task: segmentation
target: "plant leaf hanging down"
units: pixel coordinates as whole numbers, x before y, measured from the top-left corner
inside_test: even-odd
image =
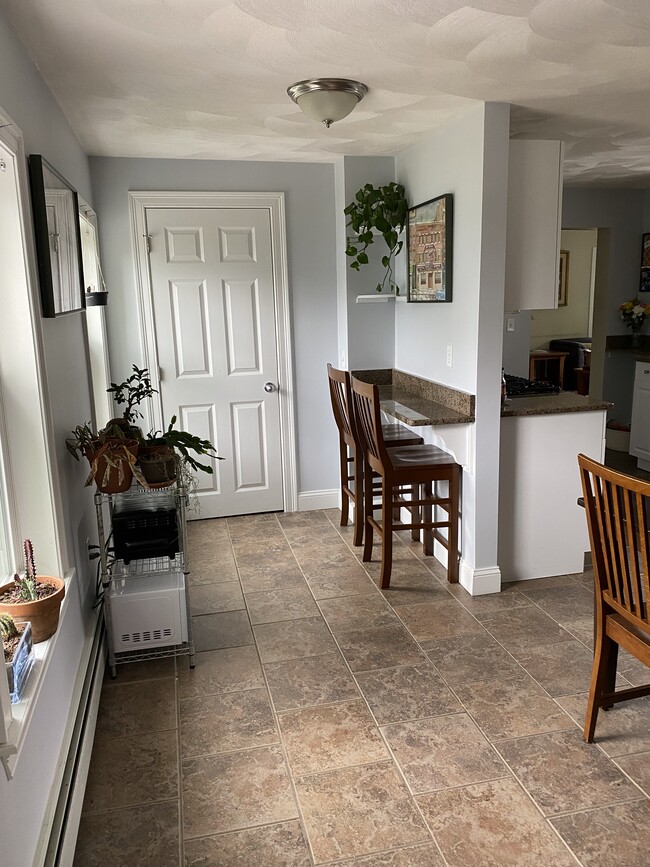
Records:
[[[392,258],[401,251],[404,242],[399,238],[407,222],[408,206],[403,185],[393,182],[381,187],[375,187],[368,183],[356,193],[355,200],[344,209],[344,214],[350,218],[346,224],[357,236],[349,239],[345,254],[353,259],[349,266],[356,271],[369,262],[367,248],[375,242],[374,230],[380,234],[388,249],[388,254],[381,257],[382,266],[386,269],[383,280],[376,287],[376,292],[382,292],[385,286],[399,294],[399,286],[393,281]]]

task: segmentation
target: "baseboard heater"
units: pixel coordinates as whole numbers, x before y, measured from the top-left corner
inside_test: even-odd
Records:
[[[106,660],[106,646],[104,620],[100,615],[96,627],[66,761],[43,867],[69,867],[73,862],[86,782],[89,768]]]

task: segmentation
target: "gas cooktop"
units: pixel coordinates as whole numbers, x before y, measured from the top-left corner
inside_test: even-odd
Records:
[[[560,392],[560,388],[556,385],[550,382],[535,380],[529,380],[521,377],[505,374],[506,386],[506,393],[507,397],[517,397],[556,394]]]

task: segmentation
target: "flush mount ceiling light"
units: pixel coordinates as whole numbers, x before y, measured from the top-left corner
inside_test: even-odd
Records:
[[[332,123],[347,117],[368,92],[367,86],[357,81],[346,79],[330,78],[304,80],[291,85],[286,91],[291,98],[308,117],[324,123],[328,129]]]

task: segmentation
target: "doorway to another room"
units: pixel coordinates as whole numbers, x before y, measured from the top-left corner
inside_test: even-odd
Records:
[[[558,308],[548,310],[535,310],[531,311],[529,378],[550,380],[564,390],[586,395],[591,394],[592,353],[595,349],[592,345],[596,283],[598,242],[598,228],[588,229],[563,229],[561,233],[558,297]]]

